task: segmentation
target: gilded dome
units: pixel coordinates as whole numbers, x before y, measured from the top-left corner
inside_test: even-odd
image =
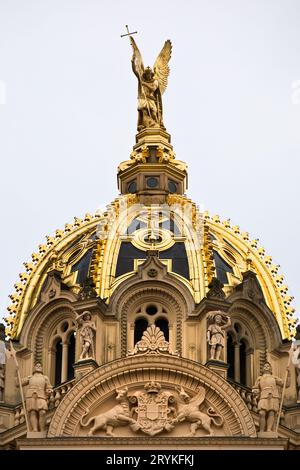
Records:
[[[8,308],[10,314],[6,319],[8,336],[18,339],[25,320],[40,299],[50,271],[56,271],[61,278],[62,285],[79,297],[88,291],[107,304],[116,288],[123,282],[135,274],[139,265],[145,261],[148,250],[158,250],[160,261],[166,265],[168,272],[187,287],[193,296],[196,306],[206,296],[211,287],[213,279],[218,279],[227,298],[243,280],[243,273],[250,270],[255,272],[266,304],[275,316],[283,338],[290,339],[294,334],[296,322],[287,286],[283,282],[284,278],[278,271],[278,267],[258,244],[257,240],[252,240],[247,232],[241,232],[238,226],[231,226],[229,220],[222,221],[218,216],[210,217],[208,213],[200,213],[195,204],[183,195],[169,193],[164,204],[144,205],[136,194],[125,194],[114,200],[102,214],[86,215],[84,219],[75,218],[74,223],[66,224],[64,230],[57,230],[53,236],[46,237],[46,242],[38,246],[38,251],[32,254],[31,262],[24,263],[25,271],[19,275],[20,279],[15,285],[15,293],[10,296],[12,303]]]

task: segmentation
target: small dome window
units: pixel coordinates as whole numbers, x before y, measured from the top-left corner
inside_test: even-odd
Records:
[[[129,183],[127,188],[129,193],[136,193],[137,189],[137,184],[136,180],[134,180]]]
[[[149,177],[148,179],[147,177],[147,186],[150,188],[156,188],[158,185],[158,178],[153,177]]]

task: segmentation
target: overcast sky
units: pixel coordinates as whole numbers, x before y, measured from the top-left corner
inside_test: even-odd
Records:
[[[300,0],[152,0],[148,2],[123,0],[0,0],[0,77],[1,235],[1,313],[5,316],[9,298],[22,267],[46,236],[74,218],[103,207],[117,196],[116,171],[119,162],[128,159],[135,140],[137,115],[136,108],[137,82],[131,70],[131,52],[128,38],[120,38],[127,24],[138,33],[135,37],[144,58],[145,65],[152,65],[165,40],[170,38],[174,44],[169,85],[164,98],[164,122],[171,135],[177,157],[189,164],[189,197],[213,214],[229,219],[259,241],[278,264],[299,307],[299,198],[300,114]]]

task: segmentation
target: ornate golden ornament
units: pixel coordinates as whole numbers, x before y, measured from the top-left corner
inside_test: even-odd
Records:
[[[170,40],[167,40],[164,45],[154,64],[153,70],[149,67],[144,68],[143,60],[140,52],[133,37],[130,35],[129,37],[131,45],[133,49],[132,64],[132,69],[138,80],[138,124],[137,129],[140,131],[146,128],[160,128],[165,129],[163,122],[162,94],[166,91],[169,73],[169,68],[168,64],[171,57],[172,45]]]
[[[149,230],[149,228],[142,228],[144,229],[137,230],[131,240],[132,244],[137,248],[146,251],[154,247],[158,250],[161,251],[165,250],[173,246],[175,242],[174,237],[173,239],[172,233],[167,230],[158,228],[154,228]]]

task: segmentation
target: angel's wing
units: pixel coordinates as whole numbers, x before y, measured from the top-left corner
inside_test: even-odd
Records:
[[[159,83],[159,87],[162,94],[164,93],[167,87],[169,73],[170,71],[168,63],[171,57],[172,47],[171,41],[167,40],[164,45],[161,51],[156,60],[153,68],[155,76]]]
[[[134,72],[138,77],[140,79],[144,71],[144,67],[142,57],[140,52],[135,41],[131,35],[130,38],[130,42],[132,46],[133,50],[132,63],[132,67]]]

